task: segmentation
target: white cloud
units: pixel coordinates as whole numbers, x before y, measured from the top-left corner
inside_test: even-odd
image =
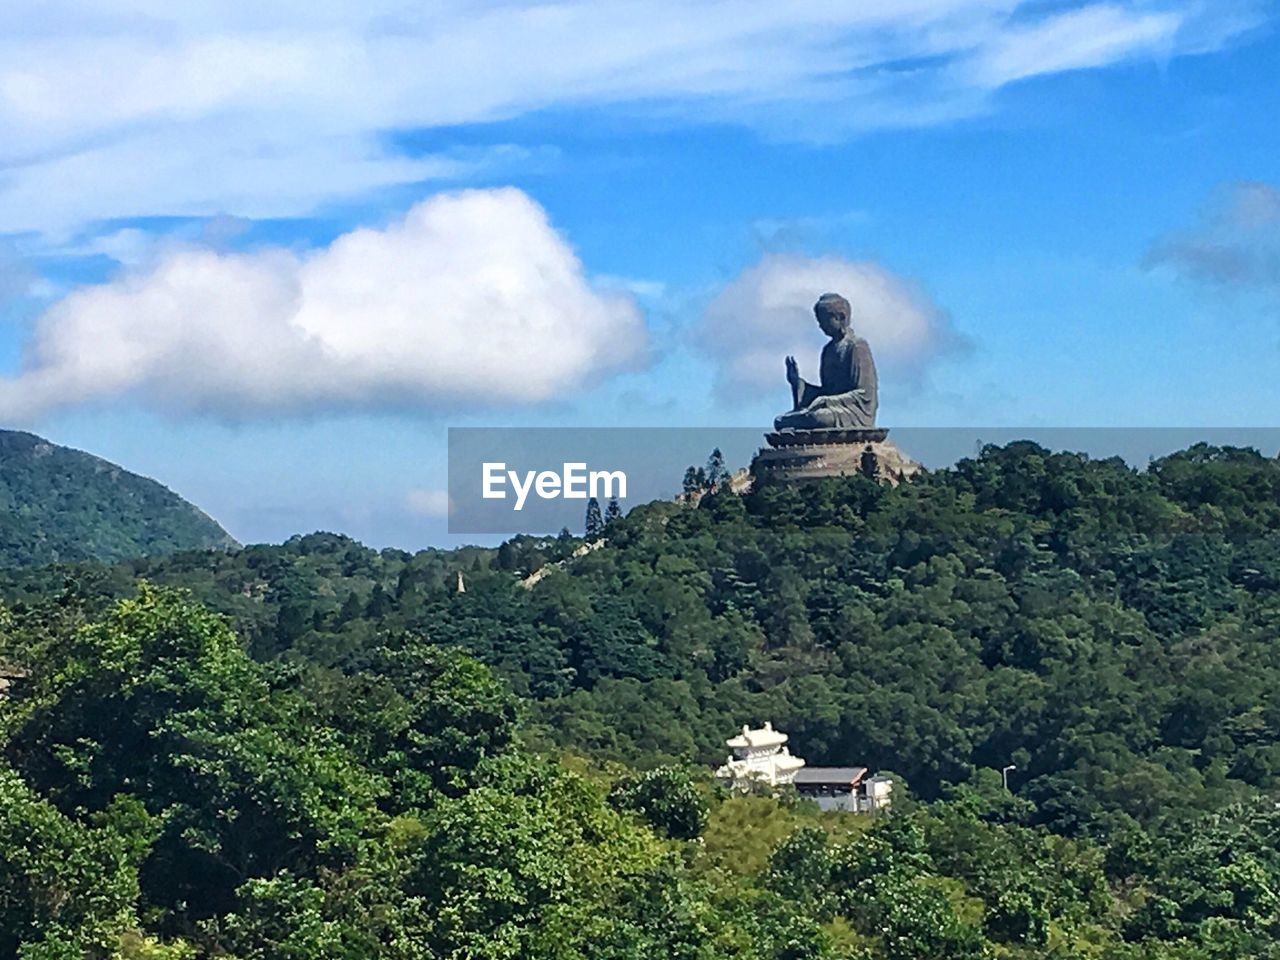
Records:
[[[103,256],[129,267],[136,267],[145,263],[156,254],[158,248],[165,242],[163,238],[152,232],[134,227],[128,227],[88,237],[78,244],[64,246],[61,252],[65,255],[78,256]]]
[[[158,214],[292,215],[382,186],[465,174],[469,166],[450,156],[406,158],[387,145],[386,131],[488,122],[548,108],[585,106],[659,110],[677,122],[730,121],[804,139],[830,139],[868,128],[945,122],[986,110],[993,90],[1028,76],[1215,50],[1260,21],[1262,6],[1253,0],[1121,0],[1079,4],[1070,12],[1029,0],[867,0],[714,0],[696,5],[678,0],[449,1],[407,6],[398,0],[250,2],[246,0],[7,0],[0,47],[0,230],[67,234],[96,219]]]
[[[1149,269],[1166,268],[1189,280],[1234,289],[1280,290],[1280,190],[1268,183],[1254,181],[1229,184],[1218,190],[1194,227],[1174,232],[1159,239],[1148,252],[1144,262]]]
[[[1059,14],[1024,27],[1012,29],[985,46],[973,60],[972,69],[977,82],[990,87],[998,87],[1021,79],[1066,71],[1098,67],[1123,61],[1135,55],[1163,54],[1171,51],[1184,16],[1174,11],[1142,13],[1121,6],[1101,4]]]
[[[166,413],[201,411],[230,416],[398,405],[441,408],[464,404],[534,403],[565,395],[595,375],[639,362],[646,350],[646,332],[640,313],[627,296],[597,292],[583,274],[582,265],[536,203],[515,188],[443,194],[416,205],[400,223],[343,234],[326,248],[301,256],[281,250],[235,255],[190,248],[171,250],[146,269],[129,272],[109,284],[78,289],[37,318],[21,374],[0,381],[0,419],[27,419],[67,406],[130,396]]]
[[[727,398],[784,383],[783,356],[794,354],[812,379],[817,377],[817,356],[823,339],[812,314],[812,304],[825,292],[838,292],[851,302],[854,331],[870,341],[878,366],[906,378],[918,378],[931,361],[965,346],[944,311],[910,283],[874,263],[832,257],[812,258],[772,253],[727,284],[707,307],[698,340],[718,365],[718,391]]]
[[[451,504],[448,491],[439,489],[415,489],[408,492],[406,496],[406,505],[409,511],[416,515],[427,517],[444,517],[449,514]]]
[[[0,180],[0,225],[11,231],[39,231],[58,240],[95,221],[142,216],[188,217],[230,213],[257,218],[286,217],[309,211],[336,197],[351,196],[398,183],[454,179],[480,165],[440,156],[413,159],[387,155],[363,136],[306,136],[273,131],[269,120],[262,130],[254,120],[249,131],[226,122],[153,130],[16,168]]]

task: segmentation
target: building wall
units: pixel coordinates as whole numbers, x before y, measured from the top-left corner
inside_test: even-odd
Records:
[[[841,794],[837,795],[822,794],[818,795],[804,795],[809,799],[814,800],[822,811],[835,811],[856,812],[856,800],[852,794]]]

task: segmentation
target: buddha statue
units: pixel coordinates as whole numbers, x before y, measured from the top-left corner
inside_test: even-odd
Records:
[[[793,409],[775,419],[776,430],[865,429],[874,428],[878,404],[878,387],[876,370],[869,346],[865,340],[854,335],[851,326],[851,305],[839,294],[828,293],[821,296],[814,307],[816,320],[823,333],[830,338],[821,353],[818,384],[809,383],[800,376],[797,362],[793,356],[786,357],[786,378],[792,389]]]

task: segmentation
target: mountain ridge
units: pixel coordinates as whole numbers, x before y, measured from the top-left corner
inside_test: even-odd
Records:
[[[90,453],[57,444],[27,431],[0,430],[0,567],[18,567],[84,560],[116,561],[138,556],[167,554],[190,549],[225,549],[239,545],[212,517],[159,482]]]

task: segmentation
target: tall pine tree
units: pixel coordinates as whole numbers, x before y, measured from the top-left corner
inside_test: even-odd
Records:
[[[589,540],[598,539],[603,532],[604,524],[600,506],[597,498],[591,497],[588,502],[585,519],[585,538]]]
[[[706,489],[715,489],[728,480],[728,472],[725,466],[725,461],[721,450],[717,447],[712,452],[707,461],[705,483]]]

